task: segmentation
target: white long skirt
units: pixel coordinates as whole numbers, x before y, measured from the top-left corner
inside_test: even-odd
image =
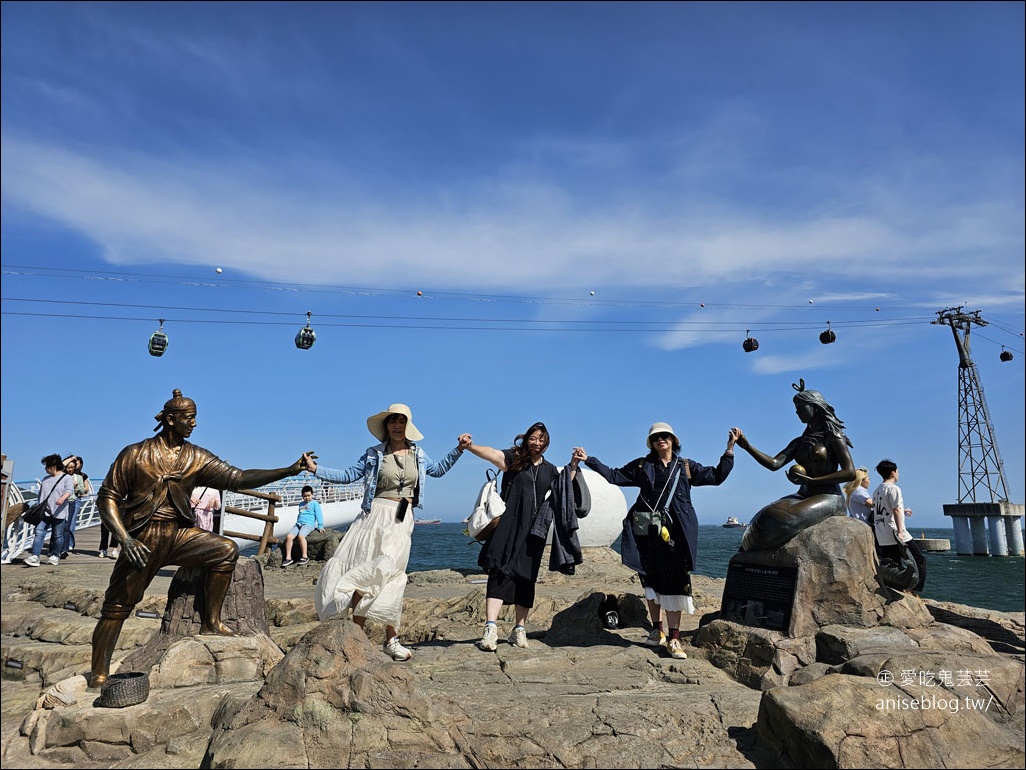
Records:
[[[317,584],[315,607],[321,620],[346,616],[355,593],[361,596],[353,610],[354,617],[363,617],[398,628],[400,624],[414,522],[412,506],[407,510],[404,522],[397,521],[396,514],[399,503],[395,501],[374,499],[369,513],[363,512],[350,526],[335,552],[322,569]]]

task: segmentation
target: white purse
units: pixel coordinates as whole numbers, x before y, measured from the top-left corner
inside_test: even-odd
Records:
[[[505,509],[505,503],[498,492],[498,473],[487,469],[486,474],[487,481],[480,490],[474,509],[467,521],[467,533],[479,541],[483,542],[490,539]]]

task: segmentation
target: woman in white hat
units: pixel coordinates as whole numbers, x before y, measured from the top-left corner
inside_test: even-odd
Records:
[[[681,659],[688,657],[679,638],[681,612],[694,613],[690,576],[696,562],[697,550],[698,520],[691,499],[691,487],[722,484],[732,470],[734,461],[733,448],[742,431],[733,427],[728,434],[727,446],[716,467],[707,467],[679,455],[680,442],[669,423],[657,422],[650,427],[647,440],[649,453],[620,468],[611,469],[580,447],[574,449],[574,460],[583,462],[612,484],[624,487],[639,487],[639,494],[624,520],[620,557],[624,564],[639,573],[654,628],[646,641],[648,646],[659,647],[665,643],[671,657]],[[663,633],[661,615],[665,608],[670,639]]]
[[[397,403],[367,419],[368,430],[380,443],[370,446],[356,464],[344,470],[321,467],[311,458],[307,460],[318,479],[343,484],[363,480],[365,490],[361,514],[351,525],[335,552],[320,572],[314,604],[321,620],[342,616],[352,609],[354,622],[362,628],[368,618],[386,625],[384,652],[395,660],[408,660],[413,653],[401,644],[398,636],[414,520],[413,509],[423,507],[426,476],[441,477],[453,466],[471,442],[469,434],[460,435],[457,446],[436,464],[418,444],[423,436],[413,423],[410,407]]]

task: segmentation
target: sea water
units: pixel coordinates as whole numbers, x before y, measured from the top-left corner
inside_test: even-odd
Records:
[[[949,540],[953,549],[945,552],[927,552],[927,582],[922,594],[926,598],[1009,612],[1023,612],[1026,608],[1026,572],[1023,557],[986,557],[959,555],[954,551],[954,532],[946,529],[915,530],[916,535]],[[464,524],[443,522],[414,527],[409,572],[440,569],[477,570],[477,560],[481,546],[463,532]],[[695,573],[715,578],[725,578],[729,560],[738,550],[744,529],[726,529],[718,525],[699,526],[698,563]]]

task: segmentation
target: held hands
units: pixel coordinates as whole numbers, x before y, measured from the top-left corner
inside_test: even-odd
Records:
[[[300,459],[297,463],[299,472],[300,472],[305,470],[315,474],[318,466],[316,461],[317,456],[313,451],[309,451],[303,453]]]
[[[463,433],[458,436],[458,448],[462,451],[469,449],[473,443],[472,439],[472,435],[468,433]]]
[[[580,463],[587,460],[588,456],[583,447],[575,447],[572,452],[571,462],[570,463],[572,468],[576,469]]]
[[[728,433],[727,449],[725,450],[729,453],[731,453],[735,444],[740,442],[743,437],[743,431],[738,427],[732,427]]]

